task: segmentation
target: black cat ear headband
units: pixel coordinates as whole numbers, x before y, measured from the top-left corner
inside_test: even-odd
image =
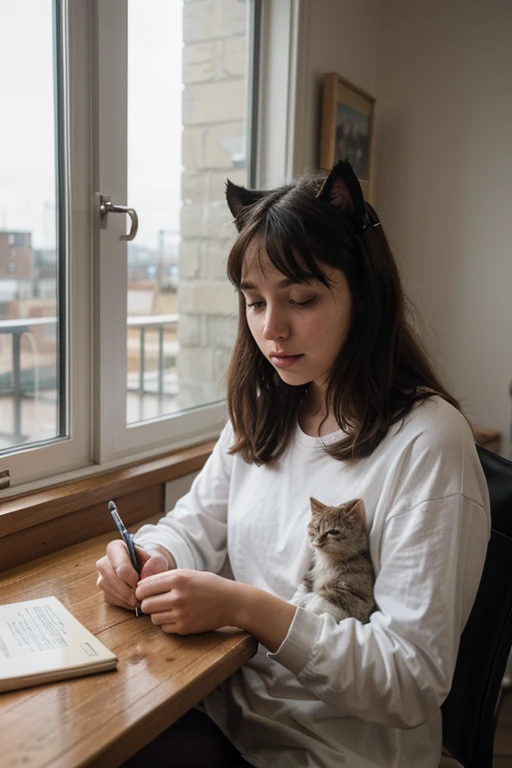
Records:
[[[340,208],[351,218],[356,233],[364,232],[370,227],[379,227],[380,223],[372,207],[365,202],[359,181],[349,161],[344,159],[336,162],[316,197]]]
[[[360,184],[349,161],[341,160],[336,162],[323,184],[316,197],[344,211],[352,221],[355,230],[358,234],[365,231],[371,227],[379,227],[380,223],[372,207],[365,202]],[[269,193],[261,190],[250,190],[226,180],[226,199],[231,212],[234,216],[236,225],[240,232],[242,225],[239,215],[243,209],[255,203]]]

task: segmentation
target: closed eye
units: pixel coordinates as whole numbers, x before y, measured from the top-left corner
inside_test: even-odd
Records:
[[[310,299],[303,301],[290,300],[290,305],[300,308],[304,307],[310,304],[314,301],[314,297],[310,298]],[[258,300],[260,301],[254,301],[252,302],[246,301],[246,307],[252,309],[258,309],[264,305],[264,301]]]
[[[313,302],[315,297],[313,297],[305,301],[300,301],[290,300],[290,303],[295,306],[299,307],[303,307],[312,303]]]
[[[329,536],[330,535],[335,536],[335,535],[339,535],[339,530],[335,529],[332,529],[327,532]]]

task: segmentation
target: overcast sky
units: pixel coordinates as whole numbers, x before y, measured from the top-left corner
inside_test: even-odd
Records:
[[[0,228],[32,231],[34,248],[52,248],[55,244],[55,183],[52,0],[0,0],[0,28],[2,32],[0,51],[0,216]],[[182,0],[128,0],[129,18],[129,131],[129,179],[128,204],[138,211],[140,223],[136,244],[156,248],[159,229],[172,230],[178,229],[181,164],[182,23]]]

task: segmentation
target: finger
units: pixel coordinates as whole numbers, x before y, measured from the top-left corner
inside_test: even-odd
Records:
[[[113,570],[116,576],[128,586],[135,587],[139,579],[139,575],[131,564],[127,548],[123,541],[117,540],[113,540],[107,546],[107,556],[110,561]]]
[[[104,599],[107,603],[131,610],[133,610],[136,604],[134,596],[129,600],[110,589],[108,584],[106,584],[100,574],[98,577],[97,584],[100,589],[102,589]]]
[[[104,593],[108,593],[110,597],[116,598],[119,604],[135,606],[137,603],[135,596],[134,590],[128,587],[118,579],[114,578],[113,580],[106,579],[102,573],[98,573],[97,585]]]
[[[107,604],[122,608],[131,612],[134,611],[135,606],[131,605],[119,600],[116,596],[113,596],[107,593],[103,593],[104,597],[104,600]]]
[[[140,580],[136,589],[136,596],[140,601],[147,597],[170,592],[173,587],[179,582],[179,571],[167,571],[151,575]]]
[[[172,611],[162,611],[164,612],[151,613],[151,620],[154,625],[160,626],[166,624],[176,624],[176,618]]]
[[[102,585],[108,585],[111,591],[116,592],[128,598],[134,591],[133,587],[128,586],[127,584],[118,577],[114,570],[111,562],[109,558],[106,556],[97,561],[96,565],[99,573],[102,578]]]
[[[168,591],[173,588],[184,584],[197,577],[197,572],[186,569],[175,569],[151,575],[144,578],[139,581],[138,588],[143,587],[143,596],[151,594],[157,594],[164,591]]]
[[[141,600],[141,606],[144,613],[149,614],[175,610],[181,602],[179,599],[177,600],[173,592],[167,592],[159,595],[147,597]],[[137,593],[136,596],[139,600]]]
[[[143,567],[146,562],[150,559],[151,553],[141,547],[135,544],[134,546],[139,564]]]
[[[161,629],[165,632],[169,634],[180,634],[177,629],[177,624],[175,623],[169,623],[161,625]]]
[[[168,565],[164,556],[158,553],[153,553],[146,561],[143,566],[141,571],[140,578],[144,579],[150,576],[162,573],[168,570]]]
[[[96,565],[98,569],[99,575],[97,583],[98,587],[111,595],[117,596],[122,603],[126,603],[134,606],[136,603],[134,588],[128,585],[118,577],[114,570],[111,562],[107,556],[99,560]]]

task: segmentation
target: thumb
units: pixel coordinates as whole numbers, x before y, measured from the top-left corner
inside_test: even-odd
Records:
[[[137,548],[139,559],[142,564],[140,575],[140,579],[146,578],[146,577],[167,571],[169,566],[167,560],[164,555],[157,552],[148,552]]]

